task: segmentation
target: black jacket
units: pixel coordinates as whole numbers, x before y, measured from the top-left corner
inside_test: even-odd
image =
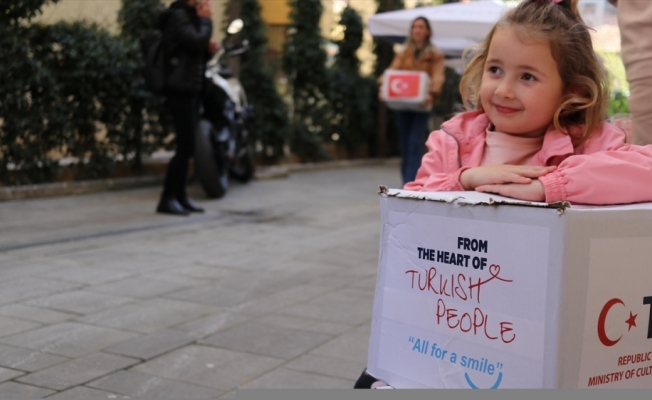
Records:
[[[198,16],[195,7],[188,4],[186,0],[177,0],[161,13],[158,26],[163,33],[163,48],[169,67],[166,82],[166,93],[171,94],[197,94],[201,92],[204,78],[205,66],[209,56],[208,51],[208,46],[212,33],[212,21],[208,18]]]

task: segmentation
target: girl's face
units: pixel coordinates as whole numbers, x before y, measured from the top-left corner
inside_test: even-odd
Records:
[[[412,26],[411,31],[412,39],[419,44],[425,43],[426,39],[430,34],[430,31],[424,21],[419,19],[414,22]]]
[[[562,101],[565,90],[549,45],[541,41],[529,41],[525,44],[517,37],[513,27],[501,27],[496,30],[490,44],[482,78],[480,96],[482,106],[497,131],[509,134],[528,137],[539,137],[544,135]]]

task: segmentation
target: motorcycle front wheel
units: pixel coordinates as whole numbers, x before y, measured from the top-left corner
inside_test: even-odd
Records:
[[[238,156],[231,167],[230,172],[231,177],[243,183],[247,183],[253,178],[255,171],[255,163],[252,150],[248,147],[243,148]]]
[[[195,137],[195,152],[194,156],[195,172],[198,177],[205,192],[209,198],[220,198],[224,196],[229,185],[228,168],[226,165],[226,155],[221,153],[221,149],[219,144],[214,144],[212,139],[214,127],[209,120],[201,119]]]

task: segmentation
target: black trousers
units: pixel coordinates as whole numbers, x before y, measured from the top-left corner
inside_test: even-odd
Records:
[[[175,139],[176,147],[175,154],[168,164],[164,185],[163,196],[164,197],[181,199],[186,197],[186,183],[190,159],[193,157],[195,146],[195,133],[199,123],[199,95],[169,95],[166,100],[166,106],[172,117],[176,134]]]

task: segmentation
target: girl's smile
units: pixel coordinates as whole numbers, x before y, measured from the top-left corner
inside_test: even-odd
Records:
[[[524,43],[512,27],[501,27],[496,30],[492,39],[484,69],[480,92],[481,104],[497,131],[518,136],[535,137],[544,135],[562,101],[564,92],[563,83],[557,69],[557,64],[547,43],[531,39]]]
[[[493,104],[494,108],[495,106],[496,111],[502,114],[508,114],[517,112],[520,109],[502,106],[497,104]]]

